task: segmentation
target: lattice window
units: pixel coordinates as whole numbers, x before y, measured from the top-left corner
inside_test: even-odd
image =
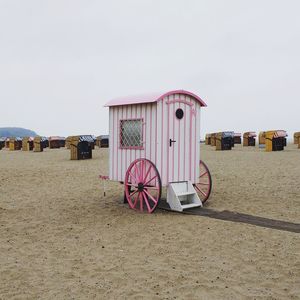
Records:
[[[143,146],[142,139],[142,119],[137,119],[135,120],[121,120],[120,123],[120,144],[121,148],[129,148],[133,147],[134,148]]]

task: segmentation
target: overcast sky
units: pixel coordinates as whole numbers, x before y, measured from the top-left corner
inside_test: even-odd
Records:
[[[155,1],[143,0],[96,1],[90,0],[0,0],[0,127],[17,126],[31,129],[42,135],[104,134],[108,132],[108,109],[102,106],[112,98],[140,93],[184,89],[194,92],[206,101],[208,107],[202,110],[202,136],[207,132],[231,130],[238,132],[253,130],[286,129],[291,134],[300,130],[300,0],[283,0],[279,1],[269,0],[159,0]]]

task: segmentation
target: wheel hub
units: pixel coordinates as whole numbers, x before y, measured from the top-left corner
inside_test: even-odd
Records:
[[[138,183],[138,191],[141,192],[144,190],[144,186],[143,183]]]

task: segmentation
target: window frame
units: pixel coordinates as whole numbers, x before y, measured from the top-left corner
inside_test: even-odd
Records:
[[[140,150],[144,150],[144,120],[141,116],[141,118],[130,118],[120,119],[119,122],[119,144],[118,142],[119,149]],[[122,140],[122,122],[124,121],[141,121],[142,128],[141,129],[141,145],[139,146],[122,146],[121,142]]]

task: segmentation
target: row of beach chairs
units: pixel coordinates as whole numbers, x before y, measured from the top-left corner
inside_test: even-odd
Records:
[[[276,151],[282,151],[287,144],[287,132],[283,130],[274,130],[270,131],[264,131],[260,132],[258,138],[259,148],[265,149],[267,152]],[[232,131],[226,131],[224,132],[212,133],[206,134],[205,143],[206,145],[210,145],[216,147],[216,150],[231,150],[235,144],[242,144],[242,138],[240,133],[235,133]],[[243,135],[243,147],[256,147],[256,140],[257,136],[255,132],[245,132]],[[296,132],[294,135],[294,144],[297,144],[300,150],[300,132]]]
[[[66,138],[62,137],[43,137],[39,136],[35,137],[26,137],[22,138],[18,137],[12,137],[8,138],[4,137],[0,138],[0,150],[6,148],[12,151],[22,150],[24,151],[43,152],[44,148],[56,149],[66,147],[64,148],[70,149],[71,157],[72,161],[74,159],[78,160],[81,159],[88,159],[92,158],[92,151],[95,147],[95,145],[101,148],[105,148],[109,147],[109,140],[108,135],[102,135],[97,138],[91,135],[81,135],[79,136],[70,136]]]

